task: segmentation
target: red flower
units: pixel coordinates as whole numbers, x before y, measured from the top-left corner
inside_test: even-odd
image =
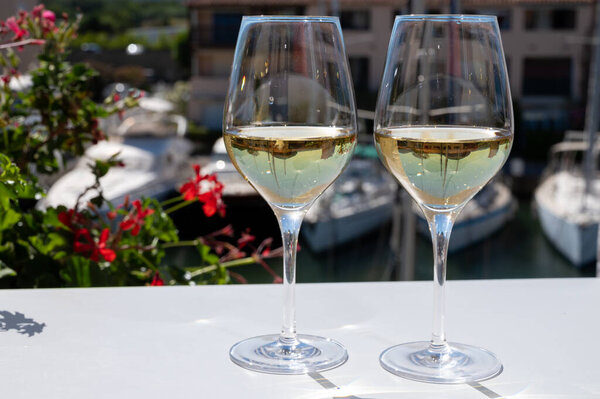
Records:
[[[64,213],[64,211],[59,213],[58,216],[59,221],[68,228],[72,230],[75,223],[80,225],[85,224],[86,220],[84,215],[80,213],[76,213],[74,209],[70,209]]]
[[[113,262],[116,258],[116,252],[106,247],[106,242],[109,237],[110,231],[106,228],[103,230],[97,243],[95,241],[88,230],[88,229],[83,228],[76,231],[75,233],[74,252],[83,254],[91,260],[96,262],[99,261],[99,254],[108,262]]]
[[[42,14],[42,18],[51,22],[54,23],[56,19],[55,13],[49,10],[45,10]]]
[[[225,216],[225,206],[222,200],[223,184],[217,180],[216,175],[200,175],[200,165],[193,165],[196,176],[181,186],[180,191],[185,201],[191,201],[196,199],[203,203],[203,210],[206,216],[210,217],[218,212],[221,216]]]
[[[20,40],[27,35],[28,35],[28,31],[20,27],[17,21],[14,17],[11,17],[6,20],[6,25],[15,35],[13,38],[14,42]]]
[[[238,248],[241,249],[247,245],[248,244],[252,243],[256,238],[255,236],[250,234],[248,229],[244,232],[242,232],[242,237],[237,240]]]
[[[152,281],[150,285],[153,286],[164,286],[165,284],[163,280],[161,278],[159,273],[156,273],[154,276]]]
[[[144,224],[144,218],[154,213],[154,209],[142,209],[141,200],[135,200],[132,204],[135,208],[135,213],[129,215],[125,220],[121,222],[120,226],[122,230],[127,231],[132,229],[131,233],[134,237],[138,235],[142,225]]]

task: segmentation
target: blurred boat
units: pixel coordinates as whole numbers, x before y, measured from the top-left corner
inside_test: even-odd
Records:
[[[452,230],[448,251],[453,252],[457,251],[476,243],[486,238],[503,227],[506,222],[513,218],[517,209],[517,202],[510,190],[505,184],[497,180],[493,180],[484,187],[473,199],[468,202],[458,216],[456,221]],[[421,211],[416,204],[413,209],[417,214],[419,219],[417,228],[421,234],[429,237],[430,234],[427,223]]]
[[[188,171],[188,158],[193,148],[192,144],[184,138],[187,127],[187,120],[182,116],[142,109],[123,120],[107,141],[103,141],[89,147],[71,170],[60,177],[50,188],[46,196],[38,204],[39,208],[54,207],[62,205],[73,209],[79,198],[79,206],[83,206],[91,199],[98,195],[97,190],[91,190],[80,197],[86,188],[94,185],[95,179],[88,165],[97,159],[106,160],[118,153],[118,158],[123,161],[125,167],[113,167],[100,181],[104,198],[116,205],[122,202],[127,194],[132,199],[143,197],[163,198],[173,191],[178,183],[184,178],[184,171]]]
[[[348,242],[372,231],[391,220],[397,187],[397,183],[383,168],[377,159],[366,159],[354,158],[336,181],[319,197],[306,214],[301,231],[302,237],[313,252],[321,252],[329,248]]]
[[[565,140],[551,147],[550,156],[550,163],[544,179],[535,192],[534,199],[542,229],[554,246],[576,267],[580,267],[595,260],[598,236],[598,225],[600,221],[600,175],[598,171],[598,155],[600,151],[600,142],[596,142],[592,148],[595,169],[588,186],[590,191],[586,192],[586,178],[583,171],[582,160],[590,145],[588,141],[584,141],[582,132],[567,132]]]
[[[233,200],[256,199],[260,199],[258,192],[249,184],[237,170],[228,156],[223,138],[222,137],[217,139],[212,148],[209,163],[202,168],[202,174],[216,174],[220,182],[224,184],[223,196],[226,202]]]

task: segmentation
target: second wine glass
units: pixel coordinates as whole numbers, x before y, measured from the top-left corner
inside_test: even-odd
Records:
[[[440,383],[454,383],[483,380],[501,373],[502,365],[492,352],[469,345],[447,342],[445,334],[445,286],[447,250],[453,223],[464,206],[500,169],[508,157],[513,141],[513,124],[512,107],[505,63],[496,16],[431,15],[396,16],[377,105],[375,125],[376,147],[384,164],[420,206],[429,225],[434,249],[434,304],[432,341],[401,344],[383,351],[380,358],[381,365],[392,373],[415,380]]]
[[[230,351],[230,357],[236,364],[251,370],[280,374],[299,374],[330,369],[344,363],[348,356],[345,348],[333,340],[316,336],[296,334],[295,315],[295,300],[296,252],[299,231],[304,215],[315,200],[340,174],[350,159],[356,143],[356,127],[354,95],[338,18],[332,17],[243,17],[238,38],[225,108],[223,137],[229,156],[237,169],[269,204],[277,217],[281,229],[284,253],[283,282],[283,323],[281,333],[250,338],[234,345]]]

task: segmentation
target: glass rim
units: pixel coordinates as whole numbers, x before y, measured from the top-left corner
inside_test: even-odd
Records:
[[[281,21],[283,22],[288,21],[303,22],[301,21],[316,22],[326,22],[339,23],[339,17],[335,16],[308,16],[286,15],[244,15],[242,18],[242,22],[275,21]]]
[[[492,22],[497,21],[497,17],[495,15],[473,14],[408,14],[406,15],[396,15],[395,20],[450,20],[463,21],[461,20],[469,21],[488,22]]]

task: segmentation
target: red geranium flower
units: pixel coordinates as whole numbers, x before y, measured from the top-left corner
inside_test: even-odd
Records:
[[[110,233],[109,229],[105,228],[102,232],[97,243],[95,241],[88,230],[88,229],[83,228],[75,231],[74,253],[81,253],[86,256],[91,260],[96,262],[99,261],[99,254],[108,262],[113,262],[116,258],[116,252],[106,247],[106,241],[108,240]]]
[[[144,224],[144,218],[154,213],[154,209],[142,209],[142,205],[140,200],[135,200],[132,204],[135,208],[135,213],[129,215],[125,220],[121,222],[120,226],[122,230],[127,231],[132,229],[131,233],[134,237],[138,235],[142,225]]]
[[[181,186],[180,191],[186,201],[191,201],[196,199],[203,203],[203,210],[206,216],[210,217],[218,212],[221,216],[225,216],[225,206],[222,200],[223,184],[217,180],[216,174],[206,175],[200,175],[200,165],[193,165],[196,176]]]
[[[154,276],[152,281],[150,285],[153,286],[164,286],[165,284],[163,280],[161,278],[159,273],[156,273]]]
[[[83,225],[86,221],[85,216],[82,214],[77,212],[73,209],[69,209],[68,211],[59,212],[58,217],[59,221],[68,228],[72,230],[75,224]]]

